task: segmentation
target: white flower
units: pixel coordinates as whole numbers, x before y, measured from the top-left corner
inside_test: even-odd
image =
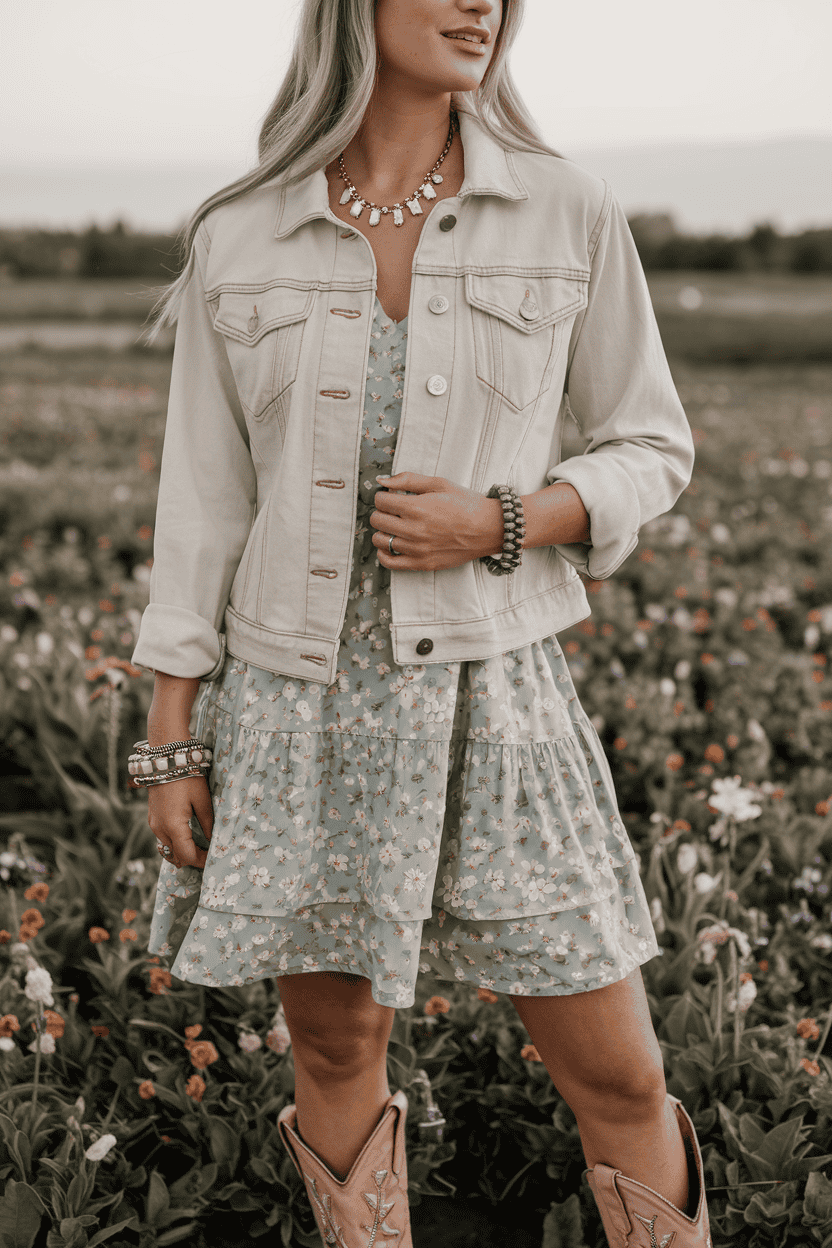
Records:
[[[691,669],[691,665],[689,661],[683,659],[676,663],[674,670],[674,675],[677,680],[686,680],[690,674]]]
[[[672,697],[676,690],[676,685],[674,681],[668,678],[663,678],[659,684],[659,688],[662,695],[666,697]]]
[[[45,1054],[53,1054],[55,1051],[55,1039],[53,1035],[49,1033],[43,1033],[27,1046],[30,1051],[36,1052],[39,1046],[41,1052]]]
[[[253,1033],[242,1033],[238,1039],[238,1045],[245,1053],[254,1053],[262,1047],[262,1042],[260,1037]]]
[[[656,933],[660,934],[666,930],[666,926],[662,910],[662,905],[660,897],[655,896],[650,904],[650,910],[652,919]]]
[[[832,947],[832,936],[828,933],[820,933],[810,939],[809,942],[812,946],[828,952]]]
[[[84,627],[88,627],[92,622],[95,617],[94,611],[89,606],[84,606],[77,612],[77,618],[80,624]],[[148,580],[149,578],[149,569],[148,571]]]
[[[738,595],[736,591],[729,587],[721,587],[714,592],[714,597],[720,604],[732,609],[736,607],[738,600]]]
[[[711,528],[711,536],[714,541],[720,543],[726,543],[730,538],[730,531],[723,523],[716,523]]]
[[[44,631],[37,634],[36,639],[36,646],[38,653],[44,656],[48,656],[54,651],[54,639],[50,633]]]
[[[714,779],[711,785],[716,794],[708,796],[708,805],[734,818],[737,822],[743,822],[757,817],[763,812],[761,807],[750,802],[755,793],[751,788],[743,788],[740,775],[732,778]]]
[[[14,1041],[8,1037],[2,1037],[0,1040],[0,1051],[9,1051],[15,1048]]]
[[[139,875],[145,871],[144,863],[139,859],[128,861],[126,867],[128,873]]]
[[[719,877],[713,877],[704,872],[701,872],[694,877],[694,886],[697,892],[704,895],[711,892],[716,887]]]
[[[749,1008],[756,997],[757,993],[757,988],[752,978],[739,986],[739,1007],[740,1013],[745,1013]],[[732,991],[727,998],[727,1008],[730,1013],[736,1012],[737,1004],[736,996]]]
[[[9,852],[0,853],[0,865],[7,867],[14,866],[17,860],[16,855]]]
[[[698,860],[698,854],[696,848],[688,843],[680,845],[677,857],[677,868],[682,875],[687,875],[696,868]]]
[[[12,625],[4,624],[0,629],[0,640],[7,643],[12,643],[18,640],[19,635],[17,630]]]
[[[99,1138],[97,1141],[87,1148],[84,1155],[87,1160],[98,1161],[104,1158],[110,1151],[117,1142],[116,1136],[110,1133],[107,1133]]]
[[[747,731],[752,740],[762,743],[766,740],[766,732],[756,719],[751,718],[747,724]]]
[[[34,1002],[39,1002],[49,1007],[54,1006],[54,999],[52,995],[52,979],[50,974],[44,967],[28,970],[26,976],[26,986],[24,993],[27,998]]]

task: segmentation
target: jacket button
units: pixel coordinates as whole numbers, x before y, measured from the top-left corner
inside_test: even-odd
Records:
[[[449,300],[445,297],[441,295],[434,295],[429,301],[429,309],[436,314],[441,314],[447,311],[449,307]]]
[[[525,320],[530,321],[537,319],[540,315],[538,306],[527,290],[526,295],[519,308],[520,314]]]
[[[443,232],[447,232],[453,229],[458,219],[452,214],[445,215],[447,216],[442,217],[439,223],[439,227]]]
[[[423,638],[417,643],[416,650],[419,655],[425,655],[430,653],[433,648],[433,643],[431,639],[427,638]]]
[[[428,380],[426,384],[428,390],[432,395],[439,396],[446,392],[448,383],[444,377],[440,375],[433,375]]]

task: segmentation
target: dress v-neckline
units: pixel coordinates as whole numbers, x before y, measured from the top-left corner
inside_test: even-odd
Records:
[[[388,316],[380,302],[377,293],[375,296],[375,301],[383,318],[398,329],[405,325],[407,321],[407,316],[397,323],[393,318]]]

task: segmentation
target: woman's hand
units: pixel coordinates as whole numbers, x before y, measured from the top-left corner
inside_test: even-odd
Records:
[[[500,499],[491,499],[441,477],[430,477],[411,472],[403,472],[383,480],[383,486],[375,496],[375,509],[370,516],[370,525],[377,530],[372,539],[381,566],[399,570],[436,570],[456,567],[485,555],[500,555],[503,541],[503,511]],[[395,556],[389,553],[389,537],[394,536]]]
[[[208,852],[199,848],[194,841],[188,821],[195,815],[206,838],[210,841],[213,825],[213,812],[210,791],[206,777],[197,775],[172,782],[148,786],[148,824],[160,844],[170,846],[172,854],[159,856],[178,867],[194,866],[200,869],[204,868]]]

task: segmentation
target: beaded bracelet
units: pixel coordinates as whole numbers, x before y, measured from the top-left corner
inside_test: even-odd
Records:
[[[504,575],[512,573],[522,563],[522,540],[525,536],[525,528],[524,511],[520,497],[511,486],[494,484],[487,494],[487,498],[499,498],[503,508],[504,532],[502,553],[498,559],[489,555],[480,557],[490,572],[495,575]]]
[[[193,774],[199,774],[210,766],[213,752],[200,739],[187,742],[177,741],[161,747],[150,747],[147,741],[136,742],[133,747],[138,751],[128,757],[128,771],[138,785],[160,783]]]

